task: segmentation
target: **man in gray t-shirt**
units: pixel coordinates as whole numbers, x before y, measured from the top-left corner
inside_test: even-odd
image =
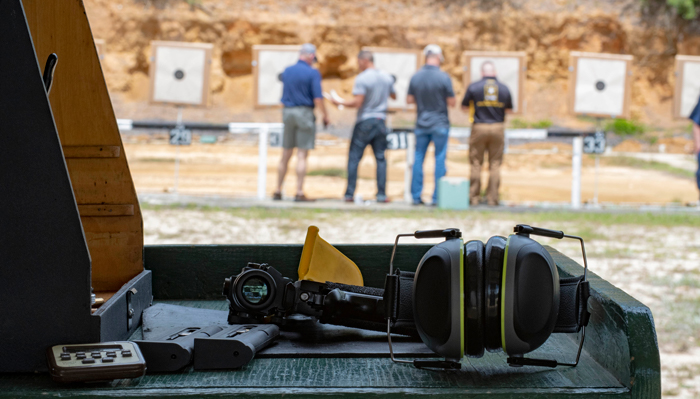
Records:
[[[416,103],[417,113],[415,132],[416,142],[415,157],[413,167],[411,190],[414,205],[423,205],[424,203],[421,197],[423,186],[423,164],[428,147],[432,140],[435,150],[435,187],[432,199],[432,205],[437,205],[437,192],[438,182],[446,173],[445,162],[450,124],[448,116],[448,107],[453,107],[456,102],[451,80],[448,74],[440,70],[440,66],[443,60],[442,50],[438,45],[432,44],[423,49],[426,60],[425,64],[410,80],[407,98],[407,103]]]
[[[353,131],[349,152],[348,165],[348,183],[345,195],[345,202],[352,202],[356,185],[358,166],[367,145],[371,145],[375,156],[377,167],[377,202],[382,203],[390,202],[386,195],[386,167],[385,151],[387,146],[386,137],[386,126],[385,122],[388,98],[396,99],[396,95],[393,85],[395,79],[387,73],[374,68],[372,52],[361,51],[358,56],[358,64],[361,72],[356,78],[353,90],[354,99],[350,100],[331,100],[335,104],[358,109],[357,118]]]

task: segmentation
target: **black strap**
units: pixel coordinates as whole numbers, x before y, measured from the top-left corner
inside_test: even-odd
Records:
[[[392,327],[401,328],[415,328],[412,303],[414,272],[403,272],[397,269],[394,274],[386,276],[384,293],[385,313],[390,319],[392,323]]]
[[[573,277],[560,279],[560,301],[558,318],[553,333],[575,333],[579,331],[581,327],[587,325],[590,315],[587,308],[587,302],[590,295],[590,286],[588,281],[583,281],[583,276]]]

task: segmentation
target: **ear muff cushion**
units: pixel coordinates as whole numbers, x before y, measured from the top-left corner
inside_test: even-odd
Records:
[[[499,236],[494,236],[487,241],[484,251],[484,342],[485,349],[493,352],[501,349],[501,329],[500,310],[501,290],[503,266],[506,243],[506,238]]]
[[[464,287],[465,293],[464,297],[465,305],[465,351],[468,356],[477,357],[483,356],[484,352],[484,280],[484,244],[480,241],[475,240],[466,242],[464,252]]]

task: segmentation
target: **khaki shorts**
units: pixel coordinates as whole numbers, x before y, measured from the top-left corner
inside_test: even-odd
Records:
[[[296,148],[303,149],[314,149],[315,145],[316,126],[315,121],[315,116],[312,107],[299,106],[297,107],[285,107],[283,110],[283,121],[284,125],[283,142],[283,148],[288,149]]]

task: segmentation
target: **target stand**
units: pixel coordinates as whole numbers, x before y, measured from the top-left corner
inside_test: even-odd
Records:
[[[177,125],[170,133],[170,144],[177,146],[174,175],[174,194],[178,191],[180,145],[191,145],[191,132],[184,128],[182,120],[183,108],[187,106],[207,106],[209,100],[212,57],[213,44],[154,41],[151,42],[152,52],[150,74],[150,102],[160,104],[171,104],[177,106]]]
[[[677,55],[675,58],[675,69],[674,73],[676,78],[674,94],[673,111],[674,118],[683,119],[688,118],[700,98],[700,56]]]
[[[598,53],[571,52],[570,56],[569,77],[569,92],[568,101],[571,114],[591,116],[597,118],[597,130],[594,138],[588,138],[585,148],[593,148],[590,152],[596,154],[596,177],[594,203],[598,202],[597,188],[598,182],[598,154],[604,151],[600,143],[605,147],[605,136],[602,130],[602,118],[628,118],[630,114],[631,76],[631,64],[634,58],[630,55]],[[584,137],[578,136],[573,138],[572,175],[572,208],[581,208],[581,170],[582,154],[584,150]]]

